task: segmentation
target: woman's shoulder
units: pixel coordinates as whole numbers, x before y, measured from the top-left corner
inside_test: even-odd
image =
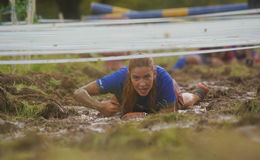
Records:
[[[157,73],[157,75],[161,76],[159,75],[165,75],[170,76],[170,75],[165,68],[164,68],[160,66],[156,65]]]
[[[104,81],[106,80],[109,81],[117,81],[117,82],[121,80],[121,81],[125,81],[124,80],[126,76],[128,71],[128,67],[125,67],[121,68],[118,70],[106,75],[101,78],[100,79]]]
[[[124,71],[128,71],[128,66],[125,66],[121,68],[118,70]]]
[[[111,73],[109,74],[112,75],[123,75],[127,74],[128,70],[128,67],[126,66],[124,67],[123,67],[119,69],[118,70]]]
[[[172,81],[172,76],[168,73],[166,69],[160,66],[156,66],[157,72],[157,82],[160,83],[164,83],[168,81],[170,81],[168,82]]]

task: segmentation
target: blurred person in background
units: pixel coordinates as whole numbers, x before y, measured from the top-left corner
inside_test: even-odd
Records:
[[[255,62],[256,64],[259,60],[259,58],[257,56],[256,50],[254,49],[247,49],[245,50],[238,50],[234,51],[235,56],[239,63],[244,64],[249,67],[252,67]],[[242,45],[240,46],[235,46],[238,47],[248,47],[248,45]]]
[[[225,64],[226,65],[230,65],[234,64],[239,63],[243,64],[249,67],[253,66],[254,62],[258,62],[259,61],[259,57],[255,49],[247,49],[243,50],[229,51],[223,52],[211,53],[195,55],[181,56],[177,61],[173,67],[172,70],[181,69],[185,67],[187,65],[195,65],[202,64],[215,67]],[[234,46],[224,47],[227,48],[244,47],[248,47],[244,45],[245,46]],[[217,49],[221,49],[219,48],[202,48],[199,50]]]

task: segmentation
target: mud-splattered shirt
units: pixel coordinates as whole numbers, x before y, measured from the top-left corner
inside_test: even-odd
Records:
[[[156,66],[157,72],[156,80],[157,84],[157,89],[156,87],[157,95],[157,106],[161,108],[163,107],[167,107],[167,103],[176,102],[176,96],[174,90],[174,88],[172,78],[167,71],[163,68],[159,66]],[[128,67],[123,67],[117,71],[105,76],[101,78],[96,81],[101,90],[101,93],[110,93],[115,94],[115,95],[119,100],[119,101],[123,98],[120,96],[122,96],[124,85],[126,80],[128,69]],[[134,109],[134,112],[149,112],[148,105],[149,99],[149,95],[145,96],[139,96],[137,102],[137,103]]]

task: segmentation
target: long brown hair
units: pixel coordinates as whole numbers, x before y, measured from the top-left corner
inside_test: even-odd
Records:
[[[124,114],[126,113],[133,112],[134,108],[134,107],[136,104],[138,96],[138,94],[134,88],[132,83],[131,80],[131,75],[130,75],[132,70],[137,67],[150,67],[153,71],[154,67],[154,63],[152,58],[139,58],[137,59],[133,59],[129,60],[129,63],[127,76],[125,84],[124,83],[122,102],[122,110]],[[155,110],[156,106],[156,96],[157,98],[156,91],[156,79],[154,79],[152,88],[151,89],[148,95],[149,95],[149,101],[148,105],[150,112],[153,112]]]

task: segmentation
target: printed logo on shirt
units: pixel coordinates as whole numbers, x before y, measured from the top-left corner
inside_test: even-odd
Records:
[[[104,89],[104,88],[103,84],[101,80],[98,80],[99,84],[102,89]]]

